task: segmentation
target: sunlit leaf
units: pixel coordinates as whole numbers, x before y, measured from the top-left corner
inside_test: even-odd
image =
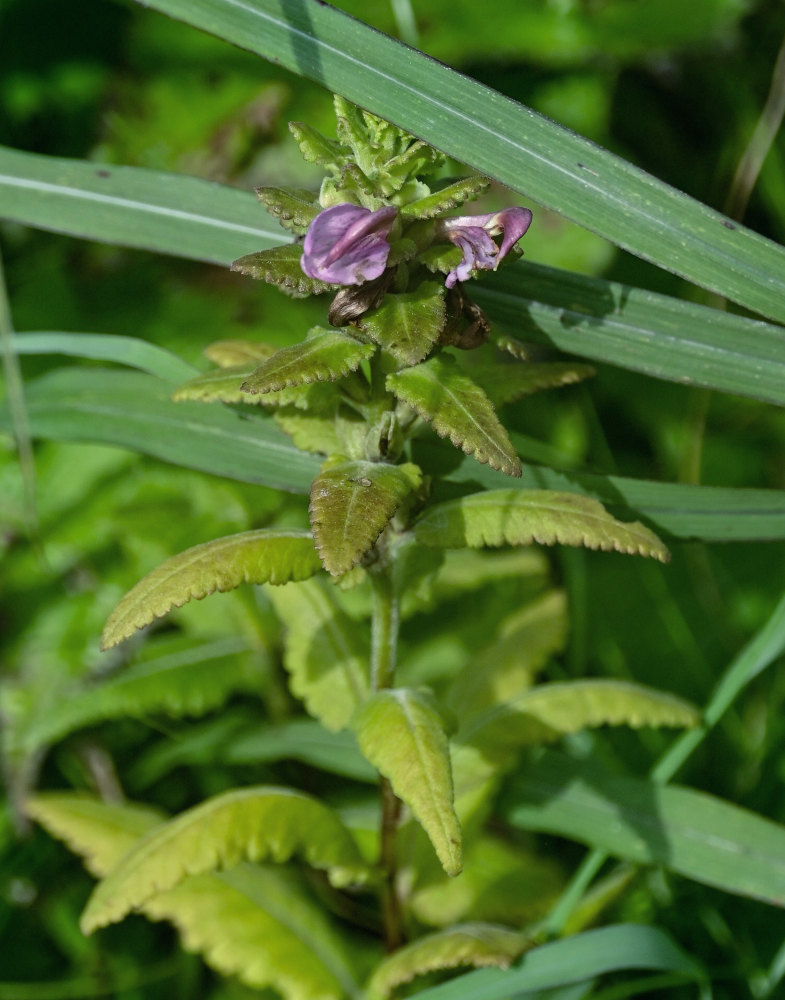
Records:
[[[359,746],[365,756],[389,780],[396,795],[407,804],[428,835],[441,863],[448,875],[458,875],[462,867],[461,829],[453,806],[453,786],[447,737],[439,714],[430,698],[415,689],[397,688],[377,692],[361,707],[353,722]]]
[[[259,342],[236,339],[213,342],[204,349],[204,355],[215,364],[223,368],[263,361],[271,356],[278,349],[273,345]]]
[[[525,396],[545,389],[556,388],[577,383],[594,375],[594,369],[589,365],[570,362],[532,363],[506,363],[500,358],[495,364],[483,364],[476,367],[466,365],[465,370],[483,389],[494,406],[500,406],[517,400]]]
[[[415,536],[424,544],[448,547],[472,547],[539,544],[563,544],[649,556],[667,562],[669,555],[663,543],[648,529],[638,522],[628,523],[618,521],[609,514],[597,500],[569,493],[558,493],[546,490],[520,490],[506,489],[474,494],[433,506],[415,523]]]
[[[282,348],[255,370],[242,385],[245,392],[252,393],[264,393],[318,381],[339,379],[356,369],[362,361],[371,357],[376,349],[374,345],[357,340],[349,334],[340,330],[317,328],[311,331],[307,340],[289,347]]]
[[[102,637],[102,649],[110,648],[159,617],[193,599],[198,600],[217,591],[226,592],[246,583],[262,583],[281,584],[305,579],[317,572],[320,566],[310,533],[260,529],[222,538],[196,546],[167,560],[149,574],[125,595],[108,619]]]
[[[92,894],[82,917],[82,926],[85,933],[117,921],[158,894],[174,888],[186,877],[233,866],[242,860],[284,862],[297,855],[312,866],[325,870],[334,885],[344,885],[364,880],[367,874],[354,842],[335,812],[316,799],[290,789],[269,787],[232,790],[208,800],[154,829],[129,851]]]
[[[410,463],[399,465],[365,461],[347,461],[342,458],[328,460],[319,475],[314,479],[311,490],[310,516],[315,546],[325,567],[332,575],[340,575],[346,572],[362,558],[374,544],[406,496],[421,485],[422,475],[418,467]]]
[[[296,296],[303,296],[323,293],[335,287],[305,275],[301,267],[302,246],[290,243],[246,254],[232,262],[231,269],[258,280],[262,280]]]
[[[409,203],[402,210],[402,216],[423,220],[433,218],[468,201],[473,200],[483,193],[488,187],[490,183],[488,178],[480,176],[470,176],[459,180],[447,185],[425,197]]]
[[[505,968],[534,942],[522,934],[502,926],[483,923],[458,924],[446,930],[426,935],[403,947],[382,962],[371,977],[367,987],[370,998],[387,998],[398,985],[409,982],[418,976],[432,971],[454,969],[464,966],[482,967],[493,966]]]
[[[184,948],[202,954],[208,964],[225,975],[237,975],[246,985],[257,988],[274,987],[288,1000],[337,1000],[357,988],[343,955],[344,948],[323,911],[307,896],[294,873],[269,867],[240,863],[233,871],[189,876],[173,889],[156,895],[142,907],[142,912],[153,920],[168,919],[178,928]],[[144,834],[165,819],[144,807],[128,804],[117,806],[74,794],[44,794],[28,802],[28,813],[82,856],[93,874],[104,877]]]
[[[451,442],[478,461],[512,476],[521,476],[520,462],[490,402],[481,389],[463,373],[454,358],[447,355],[440,355],[387,377],[387,387],[400,399],[431,424],[441,437],[448,436]]]
[[[333,596],[319,581],[315,580],[269,592],[272,603],[287,629],[285,640],[284,664],[290,676],[291,689],[304,703],[309,712],[330,730],[338,730],[346,725],[356,709],[366,698],[368,687],[368,652],[366,635],[337,605]]]
[[[259,404],[263,402],[262,398],[242,391],[241,386],[257,367],[258,363],[245,361],[237,364],[223,366],[194,377],[179,386],[172,394],[172,400],[176,402],[195,400],[206,402],[240,403]]]
[[[364,314],[360,322],[362,330],[402,365],[413,365],[423,360],[437,341],[443,329],[445,320],[445,290],[443,285],[435,282],[422,282],[414,292],[388,293],[379,307]]]

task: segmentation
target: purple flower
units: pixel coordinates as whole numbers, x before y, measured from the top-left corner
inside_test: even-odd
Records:
[[[306,233],[301,261],[302,270],[309,277],[335,285],[357,285],[380,276],[385,269],[390,249],[387,239],[397,212],[396,207],[385,207],[375,211],[345,203],[329,207],[314,218]]]
[[[458,266],[449,272],[444,284],[451,289],[458,281],[462,282],[469,279],[473,270],[495,270],[498,264],[515,244],[526,232],[532,220],[531,210],[518,207],[512,207],[496,213],[439,220],[436,227],[436,239],[447,238],[462,250],[464,256]],[[501,234],[503,238],[500,247],[491,237]]]

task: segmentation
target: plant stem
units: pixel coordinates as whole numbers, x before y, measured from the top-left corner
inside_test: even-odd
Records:
[[[371,684],[374,692],[393,686],[395,673],[399,622],[399,607],[390,567],[382,563],[371,570],[372,609]],[[388,953],[396,950],[403,942],[401,903],[397,888],[396,834],[401,812],[401,804],[387,778],[380,777],[381,812],[379,864],[383,875],[382,894],[382,911],[384,942]]]

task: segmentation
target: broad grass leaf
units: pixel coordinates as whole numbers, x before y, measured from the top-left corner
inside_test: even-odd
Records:
[[[506,703],[491,708],[473,717],[456,736],[456,742],[468,742],[482,746],[514,747],[551,741],[582,729],[604,725],[625,725],[635,728],[646,726],[663,727],[691,727],[699,722],[700,716],[694,706],[671,694],[629,682],[597,679],[555,682],[532,688]]]
[[[311,486],[309,512],[315,545],[324,566],[335,577],[350,570],[372,547],[404,499],[422,483],[422,473],[418,467],[410,463],[395,465],[379,462],[329,459]]]
[[[417,690],[406,688],[380,690],[372,695],[360,709],[353,723],[359,746],[366,758],[389,780],[396,795],[407,804],[427,834],[445,871],[450,875],[458,875],[462,868],[461,830],[453,803],[453,787],[448,740],[438,711],[430,698]]]
[[[401,948],[382,962],[372,976],[367,987],[369,1000],[388,998],[395,988],[425,973],[462,967],[481,967],[494,966],[506,968],[524,951],[533,944],[532,940],[520,933],[499,925],[484,923],[466,923],[449,929],[426,935]]]
[[[199,716],[219,707],[233,694],[238,692],[259,693],[265,672],[264,659],[258,650],[251,650],[246,641],[230,638],[207,642],[201,639],[183,649],[161,655],[129,667],[118,674],[68,690],[68,697],[58,698],[38,711],[24,734],[25,745],[29,752],[56,742],[75,730],[111,719],[136,718],[162,713],[170,717]]]
[[[282,348],[255,370],[243,383],[243,391],[250,393],[264,393],[318,381],[331,381],[339,379],[357,369],[362,361],[370,358],[376,350],[375,345],[360,341],[344,331],[317,327],[311,331],[307,340],[289,347]]]
[[[341,886],[366,880],[367,872],[352,837],[335,812],[315,798],[290,789],[264,786],[230,791],[210,799],[152,830],[135,845],[94,891],[83,914],[81,924],[85,933],[120,920],[131,911],[144,905],[159,893],[175,888],[185,877],[232,867],[242,860],[284,862],[297,855],[311,866],[325,870],[333,885]]]
[[[229,536],[196,546],[167,560],[144,578],[121,600],[108,619],[102,637],[102,649],[108,649],[165,614],[193,599],[199,600],[215,592],[226,592],[246,583],[282,584],[309,578],[321,568],[310,534],[305,532],[259,529]]]
[[[169,919],[178,929],[184,949],[202,954],[206,962],[225,975],[236,975],[244,984],[259,989],[272,986],[288,1000],[337,1000],[357,988],[343,954],[345,943],[339,939],[321,908],[306,894],[294,871],[241,863],[232,871],[186,877],[176,888],[152,897],[141,909],[146,916],[154,920]],[[105,877],[142,836],[166,819],[145,807],[127,804],[115,806],[81,794],[48,794],[38,795],[27,804],[28,814],[84,858],[85,864],[96,877]]]
[[[562,590],[553,590],[515,612],[501,623],[492,642],[478,653],[452,683],[447,695],[447,705],[462,720],[493,705],[504,703],[527,688],[551,656],[562,651],[566,642],[568,630],[566,595]]]
[[[199,400],[203,402],[245,403],[258,405],[263,402],[263,398],[242,391],[241,386],[259,365],[255,362],[244,361],[236,364],[223,366],[192,378],[179,386],[172,394],[171,399],[176,402]]]
[[[346,726],[357,708],[367,697],[369,653],[366,634],[339,608],[333,596],[319,580],[310,580],[303,583],[270,592],[269,596],[278,615],[286,627],[284,654],[284,664],[289,674],[291,691],[304,702],[306,709],[328,729],[336,731]]]
[[[233,261],[230,268],[247,276],[273,284],[283,291],[297,297],[318,294],[332,290],[336,290],[334,286],[306,276],[301,267],[302,245],[291,243],[247,254]]]
[[[413,365],[423,360],[438,340],[445,323],[445,289],[442,283],[423,281],[415,291],[402,293],[387,293],[380,307],[364,314],[360,322],[361,329],[386,352],[402,365]]]
[[[259,342],[236,339],[215,341],[205,348],[203,353],[207,359],[222,368],[262,361],[273,355],[278,348],[273,345]]]
[[[669,561],[669,554],[663,543],[647,528],[638,522],[621,522],[612,517],[597,500],[576,494],[539,490],[500,489],[477,493],[437,505],[427,510],[414,526],[416,538],[424,544],[446,547],[472,547],[541,544],[565,544],[653,557],[663,562]]]
[[[478,461],[512,476],[521,476],[520,461],[487,396],[470,378],[463,373],[454,358],[448,355],[439,355],[419,364],[388,376],[387,387],[400,399],[431,424],[441,437],[448,436],[451,442]]]

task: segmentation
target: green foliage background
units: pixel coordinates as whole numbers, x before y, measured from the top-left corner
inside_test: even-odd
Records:
[[[119,597],[152,567],[196,542],[267,525],[307,528],[306,498],[192,471],[103,446],[45,441],[36,447],[38,526],[34,525],[9,435],[0,438],[0,624],[0,656],[6,804],[0,818],[0,937],[0,998],[111,995],[122,997],[242,997],[250,990],[212,977],[196,959],[178,952],[171,933],[136,917],[99,941],[81,936],[76,923],[91,882],[67,852],[38,829],[18,837],[14,807],[32,785],[119,791],[174,812],[240,783],[289,783],[368,810],[368,773],[350,745],[323,743],[297,712],[282,677],[280,625],[264,595],[237,590],[179,610],[174,628],[116,657],[98,653],[100,628]],[[601,144],[709,205],[723,209],[737,164],[762,111],[785,26],[785,5],[747,0],[655,0],[643,5],[619,0],[505,0],[483,5],[414,0],[414,37],[405,4],[378,4],[373,24]],[[0,144],[34,152],[196,175],[248,190],[258,184],[317,185],[320,175],[303,164],[285,126],[290,118],[332,131],[330,95],[301,78],[139,6],[98,0],[0,0]],[[502,569],[475,593],[444,589],[439,631],[423,612],[407,624],[408,684],[438,683],[461,657],[485,647],[503,620],[551,579],[569,594],[570,628],[567,652],[547,669],[551,681],[596,676],[648,684],[704,705],[728,663],[769,618],[785,588],[785,543],[775,538],[719,544],[670,539],[671,565],[571,549],[521,567],[515,583]],[[170,350],[201,371],[203,347],[217,339],[258,338],[284,347],[323,318],[320,303],[295,301],[223,269],[0,223],[0,241],[16,329],[92,331],[136,337]],[[785,490],[785,416],[775,405],[665,382],[600,362],[592,382],[511,404],[502,411],[522,460],[566,470],[688,484]],[[780,910],[675,876],[665,865],[625,874],[624,892],[612,892],[603,919],[657,924],[714,972],[716,998],[777,996],[785,923]],[[784,681],[776,668],[756,678],[678,775],[679,782],[712,793],[783,823]],[[712,305],[717,299],[533,204],[536,219],[524,242],[526,259]],[[115,708],[85,706],[64,718],[60,707],[131,660],[132,670],[160,669],[163,685],[196,649],[215,687],[195,705],[177,682],[150,705],[119,689]],[[538,891],[507,903],[511,920],[541,918],[583,852],[572,840],[521,832],[511,822],[505,835],[541,857],[521,869]],[[573,736],[566,747],[576,757],[594,756],[619,775],[643,777],[672,737],[658,733],[603,732]],[[780,133],[762,169],[743,221],[770,239],[785,241],[785,137]],[[43,353],[22,358],[28,382],[59,366],[63,360]],[[517,204],[521,198],[496,187],[487,205]],[[367,4],[338,5],[367,21]],[[223,663],[219,680],[208,668],[212,658]],[[676,987],[671,996],[694,995],[694,987]]]

